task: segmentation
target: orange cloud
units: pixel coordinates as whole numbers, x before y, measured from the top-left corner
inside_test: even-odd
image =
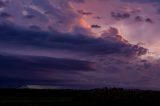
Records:
[[[81,23],[79,24],[86,28],[90,28],[90,26],[82,17],[79,22]]]

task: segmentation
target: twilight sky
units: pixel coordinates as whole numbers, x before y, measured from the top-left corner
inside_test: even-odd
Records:
[[[0,0],[0,88],[36,87],[42,88],[46,87],[61,88],[85,88],[110,87],[121,87],[128,88],[147,89],[160,90],[160,50],[159,46],[160,32],[159,28],[160,26],[160,0]]]

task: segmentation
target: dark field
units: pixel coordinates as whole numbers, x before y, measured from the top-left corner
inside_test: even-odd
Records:
[[[151,104],[160,103],[160,92],[156,91],[148,91],[134,90],[114,89],[109,89],[105,88],[105,89],[83,90],[40,90],[20,89],[10,89],[6,90],[2,89],[0,91],[0,106],[8,105],[17,106],[50,106],[65,105],[69,106],[86,105],[91,106],[89,105],[94,105],[113,104],[119,104],[117,105],[124,104]]]

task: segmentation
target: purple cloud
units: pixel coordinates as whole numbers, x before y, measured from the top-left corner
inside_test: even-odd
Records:
[[[104,87],[108,86],[117,87],[146,88],[159,89],[159,67],[159,60],[150,57],[146,57],[146,53],[148,56],[148,48],[153,43],[149,36],[151,33],[151,37],[156,39],[158,24],[159,23],[149,24],[148,23],[156,22],[156,13],[154,13],[155,8],[150,5],[150,3],[144,5],[142,2],[151,2],[156,4],[156,2],[142,0],[134,2],[135,1],[124,0],[125,2],[121,0],[116,1],[110,0],[93,0],[92,2],[84,0],[11,0],[5,2],[5,8],[0,8],[0,13],[4,12],[10,14],[13,18],[6,18],[0,21],[0,70],[4,72],[0,74],[0,87],[17,87],[29,85],[42,85],[61,86],[64,88],[68,87],[72,88],[76,87],[79,88]],[[150,44],[146,46],[142,45],[133,43],[144,40]],[[98,31],[94,28],[89,28],[93,26],[91,25],[101,27]],[[82,10],[80,9],[86,10],[80,12],[85,14],[78,14],[76,10]],[[134,21],[143,21],[143,25]],[[79,9],[75,7],[81,5]],[[92,14],[92,17],[87,16]],[[115,12],[110,14],[111,11]],[[96,21],[93,17],[97,19]]]

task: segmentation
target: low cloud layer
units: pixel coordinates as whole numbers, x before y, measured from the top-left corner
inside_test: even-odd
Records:
[[[31,83],[34,84],[34,82],[39,82],[51,83],[53,81],[65,80],[66,78],[62,76],[66,76],[71,77],[73,73],[73,75],[82,71],[95,71],[95,67],[93,62],[84,61],[72,59],[55,58],[51,57],[38,56],[34,56],[16,55],[6,55],[2,54],[4,55],[0,55],[0,69],[2,74],[0,75],[1,83],[0,87],[13,87],[25,85],[26,83],[31,84]],[[6,85],[4,81],[5,80],[9,80],[9,81]],[[49,74],[54,76],[50,77],[47,77]],[[64,84],[64,82],[59,82],[60,84]],[[22,82],[20,83],[18,85],[18,82]]]

